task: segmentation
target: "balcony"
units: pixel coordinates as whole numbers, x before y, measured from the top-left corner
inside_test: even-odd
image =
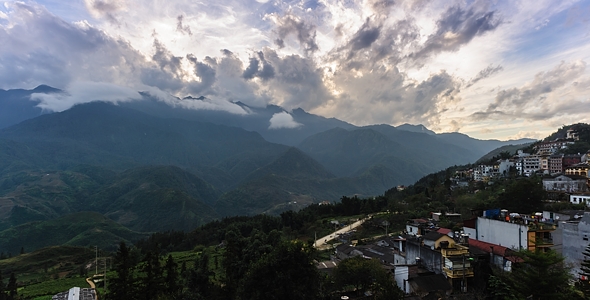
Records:
[[[450,269],[445,267],[443,270],[447,277],[450,278],[462,278],[463,276],[468,277],[472,277],[475,275],[474,274],[473,270],[469,268],[467,269]]]
[[[466,255],[467,257],[469,254],[469,249],[466,247],[462,247],[464,246],[457,245],[456,248],[453,248],[441,249],[441,252],[443,257],[460,256]]]

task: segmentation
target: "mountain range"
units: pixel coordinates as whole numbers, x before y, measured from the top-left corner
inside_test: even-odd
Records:
[[[412,183],[425,175],[453,165],[472,163],[493,149],[506,145],[533,142],[529,138],[513,141],[478,140],[459,133],[437,134],[420,125],[376,125],[360,127],[332,118],[325,118],[297,109],[289,112],[277,106],[252,107],[236,102],[247,114],[234,114],[223,111],[185,109],[186,105],[170,105],[146,93],[142,93],[143,100],[118,103],[94,102],[77,105],[62,112],[42,111],[31,97],[33,93],[63,93],[45,85],[32,90],[0,90],[0,230],[11,230],[32,222],[41,228],[56,228],[42,224],[87,211],[96,212],[135,233],[168,230],[189,230],[214,219],[225,216],[280,212],[323,201],[336,201],[344,195],[375,196],[396,185]],[[272,128],[270,120],[277,114],[288,114],[298,126],[291,128]],[[110,225],[101,231],[114,238],[129,239],[135,235],[124,235]],[[204,101],[204,98],[187,97],[178,101]],[[68,235],[72,245],[85,245]],[[0,251],[9,248],[0,241]],[[84,232],[93,232],[91,228],[84,228]],[[10,234],[0,231],[0,236]]]

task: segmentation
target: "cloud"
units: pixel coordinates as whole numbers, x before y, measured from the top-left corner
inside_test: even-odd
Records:
[[[75,104],[86,103],[97,101],[103,101],[116,103],[137,100],[143,98],[138,92],[128,88],[119,86],[113,84],[101,82],[76,82],[67,88],[67,92],[47,94],[35,93],[31,95],[31,100],[40,102],[36,105],[44,110],[59,112],[69,109]]]
[[[532,80],[522,86],[498,91],[493,102],[489,104],[486,110],[473,113],[471,117],[475,120],[483,120],[489,118],[500,119],[513,118],[520,118],[534,120],[538,120],[553,117],[566,112],[574,112],[590,106],[587,102],[578,100],[570,100],[566,102],[560,101],[555,101],[563,94],[567,94],[571,97],[584,92],[577,90],[577,81],[588,81],[582,77],[585,73],[586,65],[585,61],[576,61],[568,63],[563,61],[549,71],[537,73]]]
[[[445,11],[437,22],[437,28],[436,32],[430,35],[420,50],[411,54],[409,57],[419,64],[424,64],[423,60],[441,52],[456,51],[462,46],[470,42],[473,38],[494,30],[502,23],[496,11],[486,11],[476,6],[477,2],[468,8],[463,8],[459,6],[455,6],[451,7]]]
[[[192,32],[189,25],[183,25],[184,16],[183,15],[179,15],[177,18],[177,25],[176,30],[184,34],[192,35]]]
[[[382,67],[360,74],[337,73],[334,77],[335,85],[339,87],[340,92],[327,108],[334,112],[334,116],[344,119],[359,125],[365,125],[376,123],[396,124],[409,123],[417,124],[421,123],[430,126],[439,124],[441,115],[452,105],[459,101],[458,94],[461,82],[443,70],[434,74],[422,81],[414,81],[405,73],[396,68],[389,69]]]
[[[474,78],[470,79],[466,86],[467,89],[476,83],[481,80],[489,77],[503,70],[504,68],[500,65],[498,65],[494,67],[493,65],[489,65],[489,66],[479,72]]]
[[[290,129],[297,128],[303,125],[297,122],[296,122],[290,114],[286,112],[279,112],[281,113],[276,113],[271,117],[270,121],[270,125],[268,129],[284,129],[282,128]]]
[[[125,9],[126,5],[126,0],[83,0],[89,12],[96,17],[101,17],[106,19],[114,23],[119,24],[116,14],[120,11]]]
[[[311,54],[319,49],[315,40],[316,36],[315,26],[307,23],[303,20],[295,16],[288,14],[282,17],[276,17],[272,18],[276,23],[276,28],[275,30],[278,37],[275,40],[275,44],[280,48],[285,47],[285,39],[289,36],[293,34],[306,54]]]
[[[271,64],[267,62],[262,51],[257,51],[253,57],[250,57],[248,67],[244,71],[242,76],[246,79],[251,79],[257,77],[263,80],[267,80],[273,78],[275,74],[274,68]],[[259,66],[262,65],[262,68]]]

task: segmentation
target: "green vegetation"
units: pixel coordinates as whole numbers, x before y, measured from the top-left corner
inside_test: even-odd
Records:
[[[546,252],[540,251],[520,251],[517,256],[523,261],[514,265],[512,273],[507,273],[497,270],[490,280],[490,293],[491,299],[535,299],[539,300],[560,299],[567,300],[565,299],[580,300],[585,299],[580,291],[569,283],[573,280],[568,268],[564,263],[564,258],[554,251],[551,250]]]
[[[0,232],[0,251],[7,253],[18,253],[21,248],[31,251],[42,248],[54,245],[67,245],[89,247],[99,246],[102,249],[112,251],[116,249],[119,240],[132,241],[136,241],[148,235],[131,231],[123,226],[95,212],[81,212],[64,216],[56,219],[29,223],[14,227]]]
[[[85,277],[72,277],[70,278],[63,278],[55,280],[47,280],[36,284],[28,285],[18,290],[18,294],[24,298],[27,299],[31,298],[36,299],[51,299],[51,296],[61,292],[67,291],[73,287],[89,287]]]

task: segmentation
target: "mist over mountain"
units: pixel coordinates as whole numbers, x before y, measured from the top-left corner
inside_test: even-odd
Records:
[[[489,151],[506,144],[516,144],[531,141],[526,139],[515,141],[478,140],[459,133],[437,134],[420,125],[375,125],[358,127],[339,120],[320,117],[298,109],[289,112],[277,106],[251,107],[239,102],[232,104],[240,110],[232,113],[226,111],[188,108],[203,106],[209,99],[189,97],[166,102],[142,92],[143,100],[116,103],[96,102],[80,104],[61,112],[42,111],[30,95],[42,93],[49,95],[63,92],[46,86],[41,86],[33,90],[0,91],[1,112],[13,117],[5,120],[0,131],[0,231],[35,223],[30,227],[19,227],[33,235],[43,228],[58,228],[52,220],[89,211],[96,213],[91,219],[98,220],[105,217],[131,232],[147,232],[167,230],[188,230],[223,216],[264,214],[276,214],[323,201],[337,201],[343,196],[376,196],[397,185],[413,183],[425,175],[451,166],[474,162]],[[89,227],[80,227],[70,235],[59,237],[73,245],[83,245],[89,238],[101,236],[108,244],[119,238],[130,239],[136,235],[124,233],[108,224],[109,230],[99,232]],[[15,231],[5,231],[6,236],[12,236]]]

